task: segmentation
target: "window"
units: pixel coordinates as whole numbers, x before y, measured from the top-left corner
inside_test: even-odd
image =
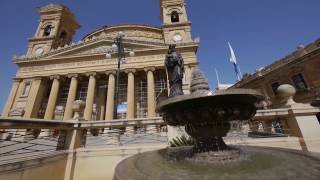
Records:
[[[52,25],[47,25],[44,29],[43,37],[44,36],[50,36],[51,31],[52,29]]]
[[[23,90],[22,95],[23,96],[28,96],[30,90],[31,84],[32,83],[28,82],[27,83],[26,82]]]
[[[292,76],[292,78],[294,85],[297,90],[301,90],[306,89],[308,88],[303,76],[300,72],[299,74]]]
[[[81,82],[79,85],[77,93],[77,100],[79,100],[86,101],[88,86],[88,82]]]
[[[280,85],[280,83],[278,82],[274,82],[274,84],[273,82],[271,86],[274,94],[277,95],[277,90]]]
[[[181,21],[179,19],[179,15],[177,11],[173,11],[171,14],[171,22],[173,23]]]
[[[119,119],[125,119],[127,115],[127,82],[126,78],[120,78],[119,85],[119,92],[118,96],[119,100],[118,102],[117,117]]]
[[[66,39],[67,35],[66,31],[62,31],[60,35],[60,39],[63,43]]]
[[[161,77],[155,81],[155,94],[157,98],[163,90],[167,89],[167,83],[166,78],[162,77]]]
[[[138,82],[138,86],[136,86],[137,98],[139,99],[136,99],[137,105],[137,118],[146,118],[147,116],[147,81],[146,79],[142,79]]]

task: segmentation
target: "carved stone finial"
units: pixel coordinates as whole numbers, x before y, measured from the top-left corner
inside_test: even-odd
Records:
[[[296,94],[296,90],[295,89],[292,85],[288,84],[284,84],[279,86],[276,92],[277,92],[277,96],[282,99],[280,100],[286,104],[284,105],[289,105],[296,104],[296,103],[293,99],[294,95]]]
[[[192,74],[191,85],[190,91],[192,94],[195,93],[203,94],[208,95],[210,92],[210,88],[207,80],[202,72],[197,67],[193,72]]]

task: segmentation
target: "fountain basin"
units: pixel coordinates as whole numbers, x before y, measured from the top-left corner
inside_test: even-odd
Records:
[[[169,125],[176,126],[183,126],[189,123],[201,124],[205,122],[208,123],[215,121],[228,121],[236,119],[239,120],[247,120],[254,116],[256,111],[255,103],[264,98],[262,94],[254,90],[248,89],[234,89],[218,92],[213,95],[209,94],[195,93],[173,97],[162,101],[158,103],[157,107],[157,111],[161,113],[164,119]]]
[[[168,149],[167,149],[139,154],[124,160],[116,167],[114,178],[116,180],[189,180],[193,180],[197,179],[206,180],[258,180],[277,180],[281,179],[300,180],[318,180],[320,176],[320,158],[292,150],[273,148],[251,147],[238,147],[241,152],[241,156],[239,159],[232,161],[225,161],[217,163],[206,163],[187,160],[188,156],[187,154],[186,159],[174,160],[167,157]]]
[[[194,138],[196,143],[194,147],[194,151],[199,153],[204,152],[224,150],[230,149],[224,142],[222,138],[227,134],[230,129],[230,120],[247,120],[253,117],[256,112],[256,108],[255,104],[264,98],[260,93],[254,90],[246,89],[233,89],[231,90],[227,90],[221,91],[213,95],[210,94],[210,91],[199,91],[199,93],[192,93],[188,95],[183,95],[174,97],[161,101],[157,106],[157,111],[160,112],[164,120],[168,125],[175,126],[184,126],[187,133],[193,138]]]

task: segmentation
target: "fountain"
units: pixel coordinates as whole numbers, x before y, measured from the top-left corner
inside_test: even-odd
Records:
[[[169,148],[161,150],[139,154],[120,162],[115,171],[114,179],[119,180],[152,180],[163,179],[167,180],[220,179],[264,179],[268,180],[279,179],[318,179],[320,176],[320,159],[305,155],[295,151],[284,150],[271,148],[245,147],[228,146],[223,139],[230,129],[230,121],[236,120],[241,121],[250,119],[256,114],[256,104],[262,100],[263,96],[258,91],[247,89],[236,89],[219,91],[214,94],[211,92],[207,81],[202,73],[199,69],[195,69],[192,75],[191,88],[191,94],[187,95],[182,94],[183,60],[181,55],[175,52],[174,46],[170,46],[165,64],[168,72],[170,86],[171,88],[169,98],[160,101],[157,106],[157,111],[160,113],[167,124],[173,126],[184,126],[186,131],[194,140],[194,145],[185,147]]]

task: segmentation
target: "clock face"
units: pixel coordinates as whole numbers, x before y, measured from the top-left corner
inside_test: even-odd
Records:
[[[44,51],[43,48],[39,47],[41,48],[36,49],[35,53],[37,56],[42,55]]]
[[[180,34],[176,34],[173,38],[174,41],[177,42],[181,41],[182,40],[182,36]]]

